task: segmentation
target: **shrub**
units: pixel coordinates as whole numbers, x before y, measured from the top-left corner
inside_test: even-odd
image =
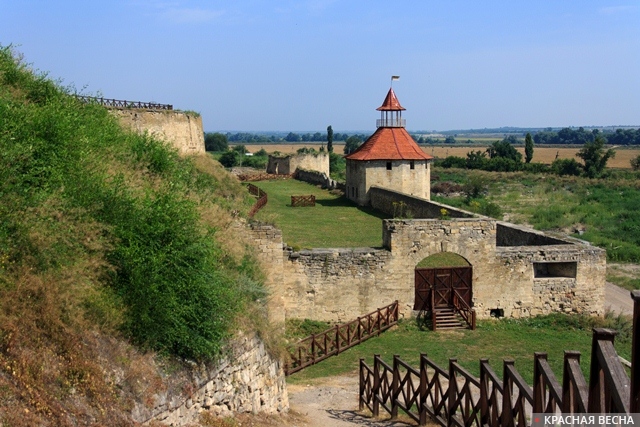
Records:
[[[239,154],[235,151],[230,150],[225,152],[220,156],[219,161],[224,167],[230,168],[236,166],[240,163],[239,160]]]
[[[582,165],[578,163],[575,159],[556,159],[551,165],[551,170],[556,174],[561,176],[565,175],[578,176],[582,173],[583,169]]]

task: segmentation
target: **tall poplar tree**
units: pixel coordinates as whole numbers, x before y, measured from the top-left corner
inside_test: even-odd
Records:
[[[333,139],[333,132],[332,127],[330,124],[327,128],[327,149],[329,153],[333,152],[333,145],[332,147]]]
[[[527,133],[525,139],[525,161],[526,163],[530,163],[533,157],[534,145],[532,137],[530,133]]]

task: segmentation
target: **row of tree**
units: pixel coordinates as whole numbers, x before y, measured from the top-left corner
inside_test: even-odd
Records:
[[[206,151],[211,151],[222,152],[227,150],[230,143],[270,143],[293,142],[327,142],[329,145],[329,130],[332,126],[329,126],[327,134],[323,134],[319,132],[312,134],[309,133],[300,135],[292,132],[283,137],[278,137],[274,135],[264,135],[248,133],[239,133],[233,134],[229,133],[207,132],[204,134]],[[355,141],[362,141],[369,137],[364,134],[358,134],[350,135],[346,133],[334,133],[331,129],[331,144],[335,141],[340,141],[349,142],[353,145]],[[327,147],[329,151],[333,151],[332,148]]]
[[[609,159],[615,156],[615,151],[611,149],[605,149],[606,139],[601,135],[596,135],[593,141],[589,141],[583,144],[583,148],[577,152],[577,156],[582,159],[583,163],[579,163],[574,159],[557,159],[550,165],[538,163],[531,163],[533,156],[534,144],[532,136],[528,133],[525,138],[525,152],[524,161],[521,153],[517,151],[513,144],[517,140],[514,135],[495,142],[484,151],[480,150],[468,152],[466,158],[450,156],[436,163],[443,167],[457,167],[461,168],[508,172],[526,170],[541,172],[552,172],[561,175],[584,175],[592,178],[601,176]],[[640,169],[640,155],[637,161]],[[635,168],[632,160],[632,167]]]

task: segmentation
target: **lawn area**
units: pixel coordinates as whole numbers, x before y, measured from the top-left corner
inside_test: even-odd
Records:
[[[261,181],[253,183],[268,193],[268,204],[255,215],[257,220],[274,224],[282,230],[284,242],[296,249],[340,247],[382,247],[382,221],[386,216],[370,208],[359,207],[344,197],[333,195],[328,191],[301,181],[288,179],[284,180]],[[291,207],[291,195],[316,195],[316,207]]]
[[[394,354],[400,355],[401,359],[418,369],[420,353],[425,353],[441,367],[448,370],[448,358],[454,358],[474,375],[479,377],[479,358],[488,358],[495,372],[502,378],[502,360],[514,358],[516,367],[526,381],[532,385],[534,351],[548,352],[548,360],[557,378],[562,381],[563,350],[576,350],[581,352],[581,367],[587,379],[590,359],[593,320],[584,317],[556,314],[537,318],[517,320],[510,319],[480,321],[476,330],[434,331],[419,330],[414,320],[404,320],[399,326],[342,353],[292,375],[286,381],[294,383],[311,381],[315,378],[344,374],[357,371],[360,358],[364,358],[367,364],[373,365],[373,354],[380,354],[385,362],[391,363]],[[631,360],[630,318],[608,318],[603,325],[624,331],[616,339],[616,350],[620,356]]]

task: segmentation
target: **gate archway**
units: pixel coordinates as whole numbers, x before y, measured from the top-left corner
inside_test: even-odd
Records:
[[[471,311],[473,291],[472,286],[472,267],[466,259],[459,255],[449,252],[442,252],[423,259],[415,268],[415,296],[413,309],[423,314],[450,309],[455,312],[466,311]]]

